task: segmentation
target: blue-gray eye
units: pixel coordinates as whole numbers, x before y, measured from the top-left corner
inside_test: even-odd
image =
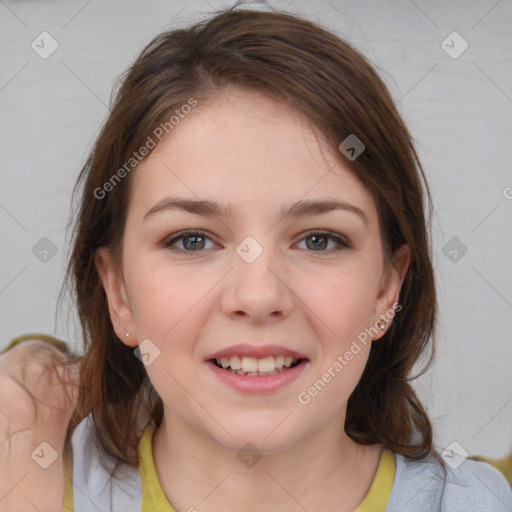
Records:
[[[299,242],[306,241],[306,246],[314,252],[329,252],[343,249],[350,248],[351,244],[346,240],[332,233],[325,231],[316,230],[306,233]],[[197,252],[206,249],[205,244],[207,240],[214,242],[204,232],[195,230],[191,230],[181,232],[165,240],[162,245],[167,248],[184,252]],[[330,241],[334,242],[336,246],[325,251]],[[182,248],[174,246],[182,240]],[[306,240],[310,240],[313,242],[308,244]]]
[[[347,241],[340,237],[331,233],[324,231],[315,230],[307,233],[300,241],[306,241],[306,246],[309,248],[313,248],[315,252],[330,252],[330,250],[326,251],[324,250],[328,245],[329,241],[333,241],[338,245],[331,250],[336,251],[345,248],[350,248],[350,245]],[[313,242],[309,244],[307,242],[309,239]]]

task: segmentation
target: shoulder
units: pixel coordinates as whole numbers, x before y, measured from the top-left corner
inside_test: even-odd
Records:
[[[388,504],[387,511],[401,510],[402,512],[417,511],[465,512],[469,511],[494,512],[510,512],[512,508],[512,491],[505,478],[497,469],[486,463],[472,460],[466,460],[456,468],[446,464],[446,475],[438,461],[432,455],[420,461],[410,461],[401,455],[395,453],[395,477]]]
[[[502,473],[488,463],[471,460],[466,460],[457,469],[451,469],[447,485],[446,499],[442,502],[447,510],[455,510],[512,511],[512,490]]]

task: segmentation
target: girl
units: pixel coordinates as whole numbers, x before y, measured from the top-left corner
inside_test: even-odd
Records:
[[[323,28],[290,14],[229,9],[189,28],[160,34],[145,48],[125,76],[105,124],[78,181],[76,192],[81,194],[68,273],[73,285],[84,338],[77,407],[70,423],[66,446],[70,460],[65,510],[184,511],[315,511],[358,512],[511,510],[512,498],[505,478],[484,462],[446,463],[434,447],[432,425],[411,384],[413,364],[430,348],[432,361],[437,306],[424,203],[430,204],[430,194],[410,136],[380,78],[360,53]]]

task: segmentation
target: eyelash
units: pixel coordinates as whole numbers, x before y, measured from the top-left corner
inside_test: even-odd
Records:
[[[330,250],[310,251],[309,252],[329,253],[352,248],[351,244],[346,240],[335,234],[328,231],[318,230],[311,230],[306,232],[299,242],[311,237],[314,236],[324,237],[337,243],[340,246]],[[166,239],[162,243],[162,247],[177,251],[187,253],[202,252],[207,249],[192,250],[180,249],[171,246],[176,242],[183,239],[194,236],[200,236],[205,238],[211,240],[203,231],[193,230],[185,230]]]

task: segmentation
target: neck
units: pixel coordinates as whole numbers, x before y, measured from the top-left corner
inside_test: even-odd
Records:
[[[164,492],[170,502],[177,511],[207,510],[211,512],[234,510],[257,512],[276,510],[287,512],[301,512],[305,510],[318,510],[342,512],[351,512],[361,503],[371,486],[380,458],[382,445],[361,446],[354,442],[346,435],[338,418],[299,442],[277,453],[265,454],[256,462],[250,460],[244,465],[237,456],[237,451],[221,445],[210,437],[198,432],[171,415],[165,414],[164,419],[153,436],[153,454],[157,473]]]

